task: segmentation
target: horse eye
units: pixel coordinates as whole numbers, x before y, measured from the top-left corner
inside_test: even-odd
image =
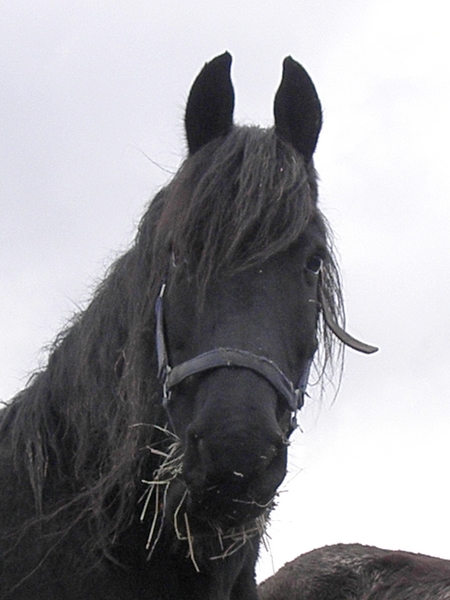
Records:
[[[323,265],[323,258],[317,255],[313,255],[308,261],[306,265],[306,269],[316,275],[317,275],[321,272]]]

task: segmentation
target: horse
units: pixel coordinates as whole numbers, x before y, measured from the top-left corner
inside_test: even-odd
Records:
[[[10,600],[151,599],[254,600],[258,597],[254,571],[259,547],[278,488],[286,474],[287,448],[305,392],[316,348],[321,347],[314,365],[320,377],[334,355],[336,338],[366,353],[375,349],[352,338],[343,330],[341,289],[329,229],[317,205],[318,188],[313,156],[322,123],[320,100],[308,73],[293,59],[287,56],[274,102],[274,128],[234,125],[234,92],[230,74],[232,56],[227,52],[206,63],[191,87],[184,115],[188,155],[170,182],[158,192],[142,218],[133,246],[113,264],[85,311],[75,316],[58,336],[50,350],[46,367],[32,376],[27,386],[0,412],[0,598]]]
[[[353,544],[338,544],[317,549],[302,555],[287,564],[259,586],[260,600],[450,600],[450,561],[424,555],[401,551],[384,550],[376,547]]]

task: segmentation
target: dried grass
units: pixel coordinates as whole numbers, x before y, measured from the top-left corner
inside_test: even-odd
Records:
[[[171,483],[182,473],[182,457],[181,446],[179,438],[169,430],[156,426],[154,427],[167,434],[169,442],[166,452],[150,447],[150,452],[160,456],[162,460],[158,468],[154,471],[152,480],[142,480],[148,486],[140,500],[144,504],[141,512],[140,519],[143,522],[149,512],[149,507],[153,504],[153,513],[149,533],[147,538],[146,549],[149,551],[148,558],[150,558],[161,535],[164,524],[167,494]]]
[[[156,426],[161,431],[167,434],[168,447],[166,452],[153,448],[149,448],[152,453],[161,457],[161,463],[155,471],[151,480],[142,480],[148,486],[140,500],[143,504],[140,518],[143,523],[148,516],[151,520],[146,546],[149,560],[159,540],[165,523],[167,500],[167,495],[171,484],[181,475],[183,466],[183,455],[179,438],[169,430]],[[208,558],[213,561],[225,559],[241,549],[250,539],[257,537],[263,540],[267,536],[268,518],[274,503],[273,499],[264,505],[235,499],[234,502],[255,505],[265,510],[262,514],[251,521],[240,526],[224,530],[215,523],[210,523],[211,531],[208,541],[217,540],[221,551],[217,554]],[[186,488],[173,514],[173,525],[176,536],[179,541],[187,542],[187,553],[196,571],[201,572],[195,552],[195,537],[191,529],[187,512],[183,511],[189,492]]]

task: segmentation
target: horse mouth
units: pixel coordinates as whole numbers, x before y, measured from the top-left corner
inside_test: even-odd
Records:
[[[189,493],[187,497],[186,506],[186,511],[192,527],[197,531],[205,533],[209,530],[217,530],[226,531],[245,526],[266,513],[273,503],[273,499],[263,503],[258,502],[250,498],[240,498],[223,493],[220,488],[215,488],[203,494]]]
[[[187,548],[187,552],[195,568],[200,560],[213,560],[230,556],[236,552],[252,538],[256,537],[261,538],[265,533],[268,522],[268,516],[274,504],[273,496],[266,502],[262,503],[246,497],[240,498],[230,495],[217,486],[204,490],[190,490],[180,474],[162,487],[161,484],[149,486],[142,500],[149,509],[149,503],[145,501],[150,499],[155,512],[151,517],[152,510],[142,511],[141,520],[148,523],[149,530],[146,547],[150,558],[164,530],[171,530],[179,542]]]
[[[218,489],[208,490],[209,494],[193,492],[184,486],[184,494],[173,511],[169,505],[166,517],[171,518],[171,524],[179,541],[187,547],[189,556],[195,569],[200,571],[199,564],[220,559],[225,559],[241,549],[252,538],[260,539],[265,535],[268,524],[268,517],[274,502],[273,498],[264,505],[251,500],[244,500],[227,496],[218,492]],[[173,500],[169,498],[168,503]]]
[[[267,513],[273,506],[275,493],[272,491],[264,497],[255,498],[250,489],[241,490],[241,487],[217,483],[200,487],[186,485],[182,475],[170,483],[165,496],[165,521],[172,521],[175,528],[182,529],[186,517],[189,522],[191,530],[203,535],[219,530],[223,532],[236,528],[244,527]]]

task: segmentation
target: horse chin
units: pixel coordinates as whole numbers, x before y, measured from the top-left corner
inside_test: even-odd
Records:
[[[273,505],[275,493],[271,493],[263,498],[256,500],[246,494],[230,494],[228,489],[226,492],[219,487],[210,489],[190,489],[179,479],[172,487],[166,499],[166,518],[172,521],[175,530],[186,532],[186,528],[190,528],[190,532],[203,535],[222,533],[239,530],[244,530],[253,528],[256,521],[264,521]]]
[[[216,498],[211,502],[210,498],[199,497],[196,495],[191,495],[188,499],[186,513],[193,529],[204,531],[211,528],[224,532],[238,528],[245,528],[248,524],[252,523],[267,512],[272,503],[272,499],[262,504],[250,499],[226,498],[220,500]]]

